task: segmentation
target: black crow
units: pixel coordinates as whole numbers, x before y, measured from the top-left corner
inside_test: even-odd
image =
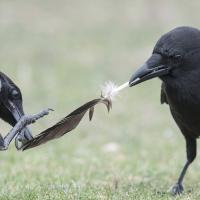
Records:
[[[172,115],[174,119],[181,131],[186,141],[186,146],[187,160],[183,168],[176,184],[172,188],[172,194],[180,194],[183,190],[182,182],[188,166],[193,162],[196,156],[197,147],[196,140],[200,135],[200,30],[190,27],[178,27],[163,35],[158,41],[155,46],[151,56],[143,66],[142,66],[134,73],[129,82],[130,87],[137,84],[155,77],[159,77],[162,81],[161,92],[161,104],[165,103],[168,104]]]
[[[2,119],[14,127],[18,121],[20,121],[21,117],[25,115],[24,114],[22,103],[22,96],[20,90],[9,77],[4,74],[4,73],[0,72],[0,118]],[[31,133],[28,128],[25,127],[17,136],[16,139],[16,147],[20,147],[20,145],[24,145],[25,143],[33,138]],[[3,150],[7,149],[8,146],[14,136],[12,134],[8,134],[4,139],[0,134],[0,149]]]

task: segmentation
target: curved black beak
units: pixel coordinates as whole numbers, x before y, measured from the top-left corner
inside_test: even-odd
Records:
[[[131,87],[135,85],[145,81],[151,79],[155,77],[159,77],[165,75],[169,73],[170,68],[166,65],[163,62],[162,56],[159,54],[152,54],[152,56],[148,59],[146,63],[137,70],[136,71],[131,78],[129,82],[129,86]]]

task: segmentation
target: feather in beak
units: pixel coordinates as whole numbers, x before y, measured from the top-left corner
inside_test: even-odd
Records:
[[[112,82],[108,82],[102,88],[102,92],[101,97],[90,101],[86,103],[72,112],[57,123],[53,126],[47,129],[39,134],[34,138],[27,143],[22,147],[22,150],[26,150],[40,145],[45,143],[51,140],[58,138],[71,131],[77,127],[88,110],[89,112],[89,119],[92,120],[93,115],[95,106],[100,103],[106,104],[105,105],[108,111],[109,112],[112,106],[112,101],[119,91],[127,87],[129,87],[129,82],[126,83],[118,87],[113,83]]]

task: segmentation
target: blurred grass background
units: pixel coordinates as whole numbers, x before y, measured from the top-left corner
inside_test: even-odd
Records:
[[[99,96],[100,92],[100,85],[106,81],[111,80],[118,84],[128,81],[134,70],[144,62],[151,53],[155,43],[161,35],[175,27],[185,25],[199,27],[199,8],[200,4],[198,1],[176,0],[162,1],[156,0],[134,0],[106,0],[60,0],[56,1],[50,0],[15,0],[0,0],[0,70],[10,76],[21,89],[24,99],[24,108],[27,113],[35,113],[43,108],[52,107],[57,111],[30,127],[35,134],[53,124],[83,103]],[[151,80],[136,87],[123,91],[114,105],[109,116],[103,106],[98,105],[92,124],[86,117],[76,130],[62,138],[35,149],[22,153],[15,150],[14,145],[11,146],[8,152],[1,152],[0,172],[0,200],[17,199],[23,200],[48,199],[167,199],[174,199],[166,192],[175,181],[185,160],[185,147],[184,140],[172,119],[166,106],[160,106],[160,80]],[[199,199],[200,162],[197,158],[186,176],[186,194],[179,199]],[[1,121],[1,133],[6,133],[11,128]]]

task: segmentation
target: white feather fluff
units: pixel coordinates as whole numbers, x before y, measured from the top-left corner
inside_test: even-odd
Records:
[[[106,82],[101,88],[102,93],[102,97],[107,98],[111,100],[113,100],[116,95],[117,95],[119,91],[129,86],[129,83],[127,82],[118,87],[117,85],[110,81],[108,82]]]

